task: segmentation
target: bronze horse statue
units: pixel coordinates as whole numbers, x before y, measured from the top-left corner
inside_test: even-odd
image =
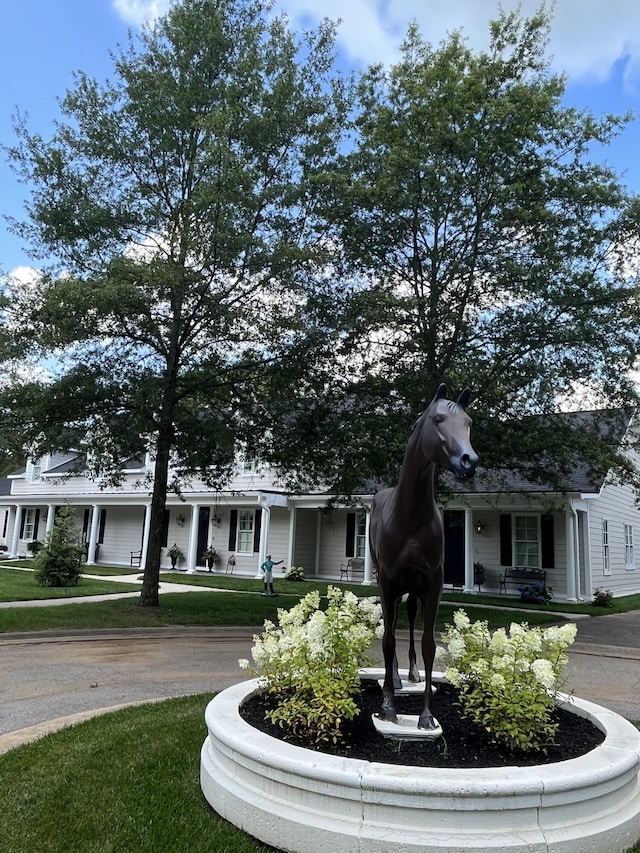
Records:
[[[424,707],[418,722],[419,729],[436,728],[431,710],[431,685],[435,648],[434,628],[443,586],[444,538],[442,519],[436,502],[436,473],[438,465],[464,479],[474,475],[478,459],[470,443],[471,418],[464,412],[470,398],[469,388],[462,392],[457,403],[446,399],[446,386],[441,384],[434,398],[415,424],[406,449],[397,486],[382,490],[374,496],[371,512],[369,544],[373,563],[377,571],[384,622],[383,650],[385,669],[382,706],[379,715],[381,719],[395,722],[394,690],[401,687],[397,664],[395,630],[398,602],[406,593],[410,633],[409,658],[409,680],[418,683],[421,679],[416,663],[414,629],[418,600],[422,604],[423,620],[422,652],[425,668]]]

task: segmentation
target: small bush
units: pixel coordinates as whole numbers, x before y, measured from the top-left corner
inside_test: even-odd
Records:
[[[613,591],[599,587],[593,591],[593,605],[604,608],[609,608],[613,606]]]
[[[296,567],[292,566],[289,570],[285,575],[285,580],[296,581],[305,581],[304,570],[303,566]]]
[[[553,589],[545,586],[541,581],[532,585],[520,586],[518,588],[520,595],[520,600],[523,602],[539,604],[549,604],[553,598]]]
[[[57,587],[77,585],[80,574],[80,570],[82,551],[81,538],[77,528],[74,510],[68,506],[60,509],[55,518],[51,532],[42,548],[38,551],[34,561],[34,572],[37,583],[42,586]]]
[[[34,558],[44,546],[44,543],[38,540],[31,541],[27,545],[27,549]]]

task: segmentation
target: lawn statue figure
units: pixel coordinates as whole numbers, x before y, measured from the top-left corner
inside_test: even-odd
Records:
[[[274,592],[273,585],[273,567],[282,563],[283,563],[283,559],[277,562],[272,561],[271,556],[267,555],[266,560],[262,563],[261,570],[264,575],[264,590],[263,595],[267,595],[271,596],[278,594]]]
[[[422,604],[423,620],[422,652],[425,670],[424,706],[418,720],[418,728],[430,730],[437,727],[431,711],[432,671],[435,653],[434,629],[443,586],[444,539],[442,519],[436,501],[436,474],[438,465],[461,478],[471,478],[479,460],[470,443],[471,418],[464,412],[470,398],[469,389],[464,390],[457,403],[446,399],[446,386],[441,384],[433,400],[415,424],[406,449],[397,486],[380,491],[374,497],[371,511],[369,544],[374,566],[377,571],[384,622],[383,649],[385,672],[380,720],[397,722],[393,691],[402,687],[398,673],[395,632],[398,601],[406,594],[410,634],[409,657],[409,681],[419,682],[421,677],[416,664],[414,629],[418,600]]]

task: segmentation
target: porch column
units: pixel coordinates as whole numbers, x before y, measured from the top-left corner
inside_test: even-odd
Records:
[[[259,546],[258,561],[256,569],[257,573],[255,579],[262,579],[261,565],[266,559],[268,551],[268,546],[270,522],[270,508],[265,497],[261,496],[258,502],[262,511],[261,516],[261,522]]]
[[[373,585],[372,572],[372,560],[369,545],[370,517],[370,513],[368,510],[365,515],[365,545],[364,568],[362,585]]]
[[[467,507],[464,511],[464,591],[466,593],[475,593],[473,559],[473,526],[472,522],[473,518],[472,510]]]
[[[96,565],[95,555],[97,546],[100,511],[101,507],[97,504],[93,504],[92,509],[91,524],[87,558],[87,565]]]
[[[566,545],[567,561],[566,570],[567,600],[573,602],[577,602],[576,583],[577,556],[576,554],[576,541],[574,529],[574,518],[572,509],[570,507],[566,512]]]
[[[187,572],[192,574],[196,571],[199,516],[200,504],[194,504],[191,508],[191,519],[187,555]]]
[[[50,536],[53,528],[55,517],[55,504],[49,504],[47,508],[47,514],[45,534],[45,541],[49,541]]]
[[[10,556],[17,557],[19,552],[19,537],[22,518],[23,508],[21,504],[17,504],[15,508],[15,515]]]
[[[314,571],[316,579],[319,575],[320,561],[320,546],[321,542],[322,520],[322,513],[318,510],[316,520],[316,531],[315,554],[315,564]]]
[[[141,566],[145,567],[149,540],[151,513],[151,508],[150,504],[146,504],[144,508],[143,534],[142,539]]]
[[[288,547],[287,558],[287,568],[289,569],[294,565],[295,553],[295,540],[297,516],[297,507],[290,507],[289,522]]]

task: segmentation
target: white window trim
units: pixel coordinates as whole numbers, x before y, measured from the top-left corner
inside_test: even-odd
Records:
[[[236,553],[243,554],[250,554],[254,553],[253,545],[255,530],[255,514],[253,510],[239,510],[238,515],[237,531],[236,536]],[[247,544],[241,540],[241,534],[245,534],[245,539],[248,535],[247,541],[250,547],[241,547],[241,544]],[[246,522],[244,527],[242,522]]]
[[[36,510],[33,508],[27,508],[25,514],[25,521],[23,533],[23,541],[26,541],[30,542],[34,540]]]
[[[533,513],[512,513],[512,546],[513,562],[514,566],[522,566],[522,562],[518,560],[517,545],[519,541],[516,536],[517,524],[517,518],[535,518],[536,523],[537,565],[526,564],[530,568],[540,568],[542,560],[541,525],[541,518],[539,514]]]
[[[42,481],[42,459],[31,462],[30,467],[30,483],[38,483]]]
[[[625,563],[625,571],[634,571],[635,569],[634,540],[633,542],[633,525],[624,523],[624,528]]]
[[[611,576],[610,550],[608,520],[609,519],[602,519],[602,548],[603,570],[603,576]]]

